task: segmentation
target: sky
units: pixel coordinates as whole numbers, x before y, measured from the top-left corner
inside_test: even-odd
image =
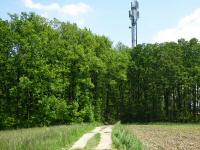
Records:
[[[9,19],[8,13],[33,12],[35,12],[40,15],[49,18],[49,19],[56,18],[62,21],[76,23],[79,27],[83,28],[85,27],[90,29],[94,33],[100,35],[105,35],[115,44],[119,41],[129,46],[131,45],[131,32],[129,28],[130,24],[130,20],[128,15],[128,11],[130,8],[130,4],[131,0],[0,0],[0,18],[5,19]],[[200,39],[200,0],[138,0],[139,2],[140,19],[138,21],[138,43],[151,43],[171,41],[176,41],[181,38],[184,38],[188,40],[194,37]]]

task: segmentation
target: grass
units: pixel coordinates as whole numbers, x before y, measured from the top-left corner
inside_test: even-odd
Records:
[[[142,143],[141,143],[139,139],[135,138],[137,137],[135,136],[128,132],[129,131],[125,128],[126,127],[120,124],[117,124],[114,128],[112,134],[113,145],[115,149],[122,150],[140,150],[145,149],[145,148]]]
[[[200,148],[200,143],[199,145],[200,137],[200,125],[198,124],[185,124],[165,123],[159,123],[161,124],[156,123],[152,123],[150,124],[143,125],[141,124],[137,124],[123,125],[123,128],[126,128],[129,133],[135,136],[146,146],[150,149],[161,149],[166,150],[171,149],[175,150],[182,149],[186,149],[199,150]]]
[[[95,136],[88,141],[86,147],[85,146],[84,150],[92,150],[93,149],[99,144],[100,140],[100,133],[97,133]]]
[[[0,131],[0,150],[55,150],[63,148],[68,149],[69,149],[74,142],[79,139],[80,136],[92,129],[97,125],[94,124],[79,124],[75,125],[61,126],[50,127],[36,128],[24,129],[5,131]]]

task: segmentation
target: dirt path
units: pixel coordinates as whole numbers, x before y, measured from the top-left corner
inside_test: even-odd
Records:
[[[113,126],[109,125],[110,126],[106,126],[106,128],[105,128],[100,132],[101,136],[101,138],[100,142],[96,148],[94,149],[97,150],[112,150],[112,140],[111,135]]]
[[[71,148],[70,150],[83,149],[84,149],[84,148],[86,145],[88,141],[89,140],[93,137],[103,129],[103,127],[96,127],[95,129],[90,132],[89,132],[85,134],[76,142],[74,144]]]
[[[75,150],[80,149],[78,150],[84,149],[84,148],[87,144],[88,141],[98,133],[102,134],[101,135],[101,139],[100,142],[96,148],[94,149],[97,150],[111,150],[112,148],[112,141],[111,137],[112,127],[114,126],[100,126],[102,127],[97,127],[92,131],[85,134],[76,142],[74,144],[71,148],[70,150]]]

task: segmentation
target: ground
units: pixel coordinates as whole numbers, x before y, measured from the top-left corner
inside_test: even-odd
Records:
[[[46,150],[63,149],[69,150],[69,148],[74,149],[83,149],[91,147],[96,150],[112,150],[112,143],[111,134],[113,126],[109,126],[111,125],[96,127],[96,124],[79,124],[81,125],[76,125],[62,126],[38,128],[24,129],[15,130],[7,131],[0,131],[0,150],[10,149],[23,150],[29,149],[32,150]],[[200,124],[157,124],[141,125],[131,124],[129,125],[120,125],[123,129],[127,129],[131,135],[136,136],[144,145],[147,149],[156,150],[200,150]],[[131,140],[125,137],[125,140]],[[135,140],[133,143],[135,144]]]
[[[172,124],[168,124],[166,125],[125,125],[131,133],[137,137],[140,141],[150,149],[153,150],[200,150],[200,125],[182,125]]]
[[[106,125],[108,126],[103,126],[97,127],[93,130],[85,134],[76,142],[74,144],[71,148],[70,150],[78,150],[85,149],[85,148],[87,145],[88,141],[92,138],[97,134],[99,133],[100,135],[100,140],[99,142],[94,149],[97,150],[111,150],[112,148],[112,142],[111,135],[113,126],[111,125]]]

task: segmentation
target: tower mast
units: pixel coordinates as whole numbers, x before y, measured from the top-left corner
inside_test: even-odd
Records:
[[[135,2],[131,2],[131,10],[129,10],[129,17],[131,21],[131,26],[129,28],[131,29],[132,41],[132,48],[134,48],[137,44],[137,22],[139,18],[139,9],[138,11],[139,7],[139,2],[136,0],[133,1]]]

